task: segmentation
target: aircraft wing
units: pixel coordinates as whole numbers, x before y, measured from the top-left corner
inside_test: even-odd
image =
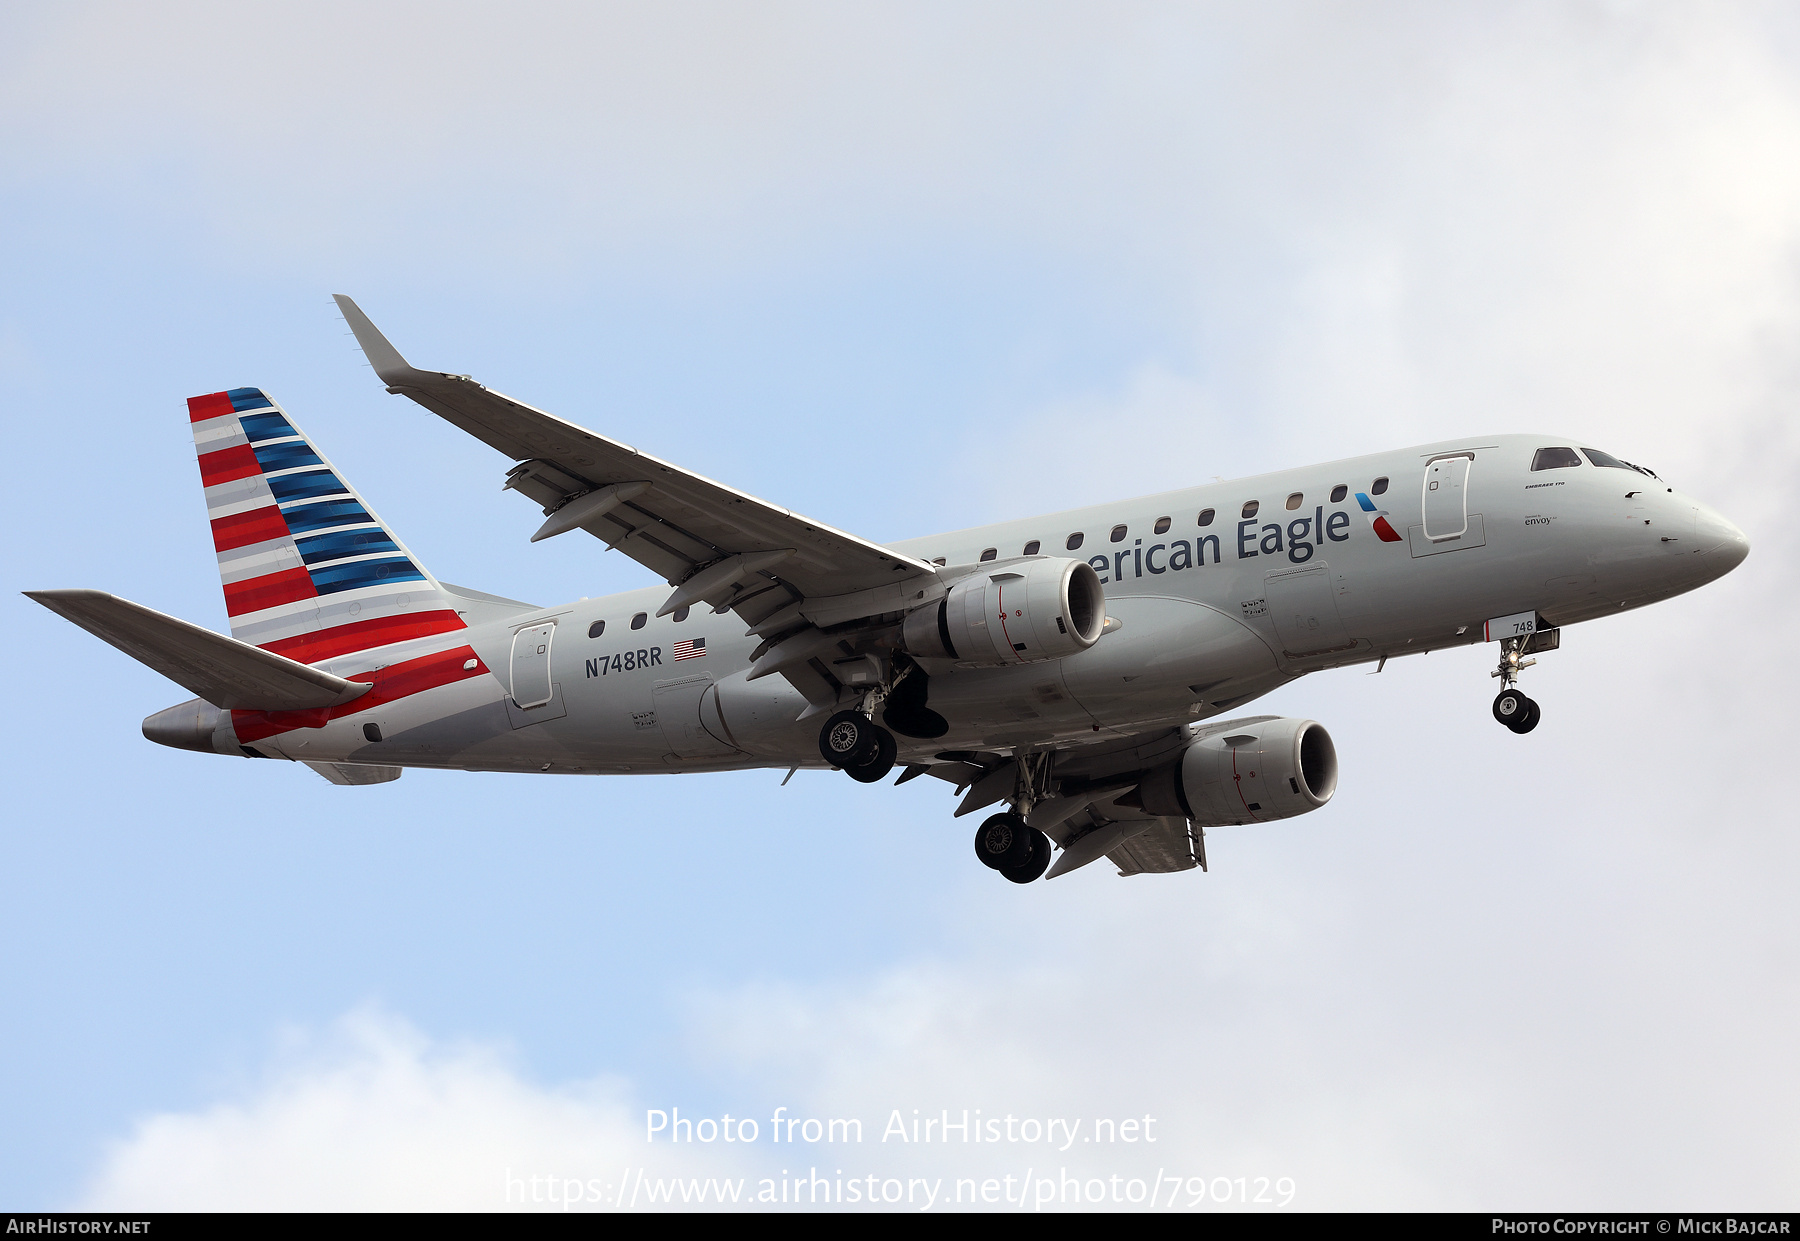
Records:
[[[920,578],[936,582],[934,566],[753,497],[488,389],[467,376],[419,370],[409,365],[349,297],[334,298],[371,364],[390,392],[406,396],[516,461],[506,485],[541,503],[548,519],[532,541],[580,527],[658,574],[678,589],[663,611],[702,600],[740,613],[753,627],[801,600],[876,593],[848,609],[863,614],[892,610],[916,594],[903,584]]]

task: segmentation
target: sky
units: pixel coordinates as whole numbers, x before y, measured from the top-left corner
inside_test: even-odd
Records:
[[[1792,1210],[1800,1200],[1800,930],[1791,767],[1798,560],[1782,532],[1800,455],[1800,19],[1785,5],[332,4],[301,5],[11,3],[0,15],[0,412],[17,455],[0,614],[20,678],[0,735],[10,811],[0,821],[0,1205],[7,1209],[608,1209],[673,1177],[730,1182],[867,1178],[883,1209],[950,1210],[959,1180],[1006,1182],[1004,1209],[1070,1209],[1153,1184],[1179,1209]],[[379,385],[329,301],[350,293],[415,365],[452,371],[835,526],[885,541],[1484,431],[1550,431],[1648,464],[1743,527],[1753,552],[1730,577],[1677,600],[1573,628],[1524,680],[1545,718],[1526,738],[1493,725],[1487,647],[1305,677],[1255,708],[1323,721],[1343,762],[1336,799],[1312,816],[1212,834],[1209,872],[1116,879],[1105,866],[1018,889],[977,866],[947,786],[860,786],[832,772],[566,779],[411,771],[392,785],[339,789],[302,767],[176,752],[143,741],[137,722],[187,694],[17,594],[91,586],[224,629],[183,399],[234,385],[269,390],[441,579],[542,604],[652,584],[649,572],[587,540],[527,541],[538,512],[500,487],[507,461]],[[962,1114],[1040,1124],[993,1143],[898,1141],[891,1125]],[[672,1144],[651,1122],[755,1117],[756,1141]],[[774,1142],[776,1117],[861,1120],[862,1142]]]

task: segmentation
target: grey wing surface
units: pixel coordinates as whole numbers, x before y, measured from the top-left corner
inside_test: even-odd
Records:
[[[836,601],[819,616],[844,619],[894,609],[938,585],[932,565],[756,498],[488,389],[465,375],[421,370],[408,364],[348,296],[334,298],[374,369],[391,393],[404,395],[515,461],[505,484],[541,504],[547,519],[537,539],[580,528],[649,568],[677,588],[662,611],[703,601],[736,613],[765,638],[807,638],[803,602]],[[780,668],[815,704],[835,696],[835,688],[800,662]]]

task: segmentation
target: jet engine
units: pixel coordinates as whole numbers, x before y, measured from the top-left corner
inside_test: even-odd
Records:
[[[1138,788],[1143,808],[1151,814],[1187,818],[1204,827],[1283,819],[1315,810],[1328,803],[1336,788],[1338,769],[1335,748],[1326,730],[1315,721],[1277,717],[1260,717],[1213,726],[1190,744],[1176,761],[1148,772]]]
[[[902,646],[910,655],[951,660],[961,667],[991,667],[1015,665],[1075,655],[1093,646],[1105,628],[1105,593],[1095,570],[1084,561],[1060,557],[1037,557],[985,566],[953,584],[942,600],[909,613],[903,622]]]

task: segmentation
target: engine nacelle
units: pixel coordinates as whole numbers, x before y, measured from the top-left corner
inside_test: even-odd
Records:
[[[967,667],[1008,666],[1071,656],[1094,646],[1105,625],[1105,593],[1095,570],[1084,561],[1061,557],[1037,557],[989,565],[953,584],[944,598],[905,616],[901,639],[908,654],[948,660]]]
[[[1326,730],[1315,721],[1277,717],[1260,717],[1226,724],[1193,741],[1175,762],[1149,772],[1138,788],[1143,808],[1152,814],[1189,818],[1202,827],[1259,822],[1290,817],[1320,808],[1331,799],[1337,782],[1338,764],[1334,746]]]

